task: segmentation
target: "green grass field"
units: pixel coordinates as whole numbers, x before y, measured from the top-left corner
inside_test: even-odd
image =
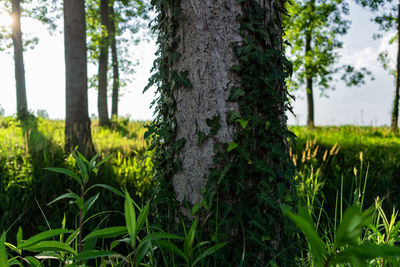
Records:
[[[304,127],[290,127],[297,137],[296,143],[291,145],[290,154],[298,170],[297,181],[297,193],[312,209],[312,214],[318,210],[324,210],[324,216],[318,215],[318,223],[321,233],[325,231],[325,241],[330,240],[325,229],[334,229],[339,202],[343,210],[362,199],[363,206],[367,207],[374,204],[376,197],[383,199],[382,211],[391,214],[393,207],[398,207],[400,203],[400,136],[391,132],[389,128],[344,126],[342,127],[319,127],[312,129]],[[72,179],[66,179],[65,176],[44,170],[47,167],[60,167],[78,170],[74,158],[63,151],[64,129],[64,122],[47,120],[38,118],[22,123],[11,117],[0,118],[0,232],[9,230],[11,241],[20,225],[24,230],[24,234],[28,236],[58,225],[64,214],[69,218],[78,211],[66,202],[60,202],[50,206],[45,205],[58,196],[69,191],[76,191],[77,187]],[[147,150],[150,141],[144,139],[145,122],[131,122],[121,119],[108,128],[99,128],[95,120],[92,126],[93,141],[102,158],[111,155],[110,160],[101,168],[99,173],[91,182],[111,185],[117,188],[126,188],[138,203],[144,203],[153,185],[152,172],[151,151]],[[105,189],[101,193],[101,201],[94,206],[93,213],[104,211],[120,210],[123,205],[123,199],[119,199]],[[124,219],[121,215],[108,217],[107,225],[119,225]],[[93,229],[96,225],[88,226]]]

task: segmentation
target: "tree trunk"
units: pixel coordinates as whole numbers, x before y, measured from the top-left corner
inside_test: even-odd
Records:
[[[112,55],[113,80],[112,99],[112,117],[118,118],[118,112],[119,92],[119,84],[120,86],[119,78],[119,74],[118,57],[117,53],[116,34],[116,22],[114,18],[114,10],[113,5],[110,5],[110,18],[111,16],[110,25],[111,49]]]
[[[107,89],[107,84],[108,60],[109,38],[109,11],[108,0],[100,0],[100,6],[101,28],[102,35],[99,46],[100,50],[99,62],[98,75],[98,104],[99,122],[100,126],[105,126],[110,123],[108,115]]]
[[[399,99],[400,79],[400,2],[398,6],[397,28],[397,32],[398,36],[397,41],[398,47],[397,56],[396,73],[395,94],[393,104],[392,118],[391,127],[394,132],[398,131],[398,127],[399,107]]]
[[[25,74],[23,56],[23,48],[21,27],[20,20],[21,15],[20,4],[20,0],[12,0],[12,11],[11,15],[13,19],[12,28],[12,36],[14,51],[15,72],[16,86],[17,112],[18,117],[22,118],[26,115],[28,111],[27,104],[26,87],[25,82]]]
[[[91,123],[88,114],[87,73],[86,38],[85,9],[84,0],[64,0],[64,31],[65,59],[66,81],[66,113],[65,136],[65,150],[71,152],[77,147],[80,152],[87,157],[94,156],[95,150],[92,142],[91,131]]]
[[[308,105],[307,120],[307,126],[309,127],[313,127],[315,126],[314,121],[314,109],[313,88],[313,71],[310,67],[307,62],[305,63],[306,83],[307,105]],[[311,54],[313,53],[311,45],[312,39],[312,35],[311,28],[313,27],[310,27],[310,31],[309,29],[306,34],[305,53],[306,57],[308,56],[312,56]],[[312,0],[308,3],[311,5],[312,12],[312,14],[315,8],[315,0]],[[309,23],[311,24],[312,22],[312,18]]]
[[[285,82],[288,67],[282,53],[282,39],[281,12],[284,1],[268,0],[247,1],[227,0],[182,0],[157,4],[160,12],[158,19],[160,32],[159,39],[161,56],[156,62],[160,72],[153,77],[153,82],[159,85],[158,116],[150,129],[156,129],[153,142],[156,146],[156,177],[161,180],[159,198],[174,198],[170,191],[174,191],[178,210],[190,218],[187,207],[199,205],[206,207],[202,214],[197,214],[203,224],[202,232],[208,235],[216,234],[217,242],[230,241],[224,251],[219,254],[216,266],[224,266],[228,261],[230,266],[239,266],[242,254],[245,250],[245,266],[264,266],[275,261],[280,266],[286,266],[293,258],[288,257],[286,253],[292,253],[295,242],[289,232],[286,219],[282,215],[280,207],[285,201],[281,193],[290,195],[294,169],[287,152],[288,133],[285,113],[288,94]],[[169,216],[174,209],[172,204],[165,211]]]

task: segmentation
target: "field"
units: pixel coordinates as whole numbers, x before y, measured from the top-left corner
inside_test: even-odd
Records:
[[[319,127],[312,129],[301,127],[290,127],[297,136],[296,142],[291,144],[290,153],[298,171],[296,188],[299,196],[311,209],[310,213],[317,222],[317,229],[326,243],[333,242],[332,229],[336,229],[336,221],[346,209],[355,203],[361,204],[365,209],[379,202],[383,214],[390,214],[400,201],[400,136],[391,132],[389,128],[343,126],[341,127]],[[78,210],[65,201],[50,205],[46,205],[58,196],[67,192],[75,192],[78,188],[74,181],[62,175],[43,169],[47,167],[60,167],[77,170],[76,161],[71,155],[65,155],[63,151],[63,121],[50,121],[39,118],[22,123],[10,117],[0,119],[0,232],[9,231],[9,241],[13,241],[20,225],[24,231],[24,235],[29,236],[52,227],[60,226],[62,217],[71,218]],[[127,188],[133,199],[140,205],[146,201],[152,187],[152,172],[151,151],[147,151],[149,140],[144,139],[145,122],[131,122],[121,119],[107,129],[101,128],[94,122],[92,128],[93,140],[97,151],[104,157],[111,155],[111,159],[101,167],[98,175],[89,182],[111,185],[117,188]],[[92,212],[115,211],[122,210],[124,205],[123,199],[117,197],[107,190],[101,190],[101,202],[94,205]],[[106,225],[118,225],[125,220],[121,215],[113,216],[109,215]],[[306,261],[311,258],[301,251],[300,259]],[[94,230],[98,224],[89,225]],[[77,223],[72,221],[70,227]],[[377,221],[377,229],[381,225]],[[380,201],[375,202],[378,196]],[[397,221],[395,217],[393,223]]]

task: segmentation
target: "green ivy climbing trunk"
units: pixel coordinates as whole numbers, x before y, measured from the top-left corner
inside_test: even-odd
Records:
[[[86,39],[85,8],[83,0],[64,0],[64,34],[65,56],[66,86],[66,111],[65,134],[65,150],[71,152],[77,147],[80,152],[89,158],[95,154],[95,150],[92,142],[91,131],[91,123],[88,114],[87,74]]]
[[[293,186],[294,168],[288,154],[287,140],[293,136],[287,129],[285,112],[288,108],[288,93],[285,82],[291,67],[282,52],[282,36],[281,17],[284,1],[270,0],[226,0],[222,1],[208,0],[181,1],[177,0],[160,0],[152,2],[159,12],[156,28],[159,32],[158,43],[160,48],[159,57],[155,63],[158,72],[152,77],[150,85],[158,85],[157,118],[149,127],[149,134],[153,136],[152,145],[155,149],[155,164],[160,187],[154,203],[159,205],[158,217],[173,224],[181,211],[190,220],[189,209],[194,206],[203,225],[204,236],[213,236],[217,242],[230,242],[215,258],[215,266],[239,266],[243,260],[246,266],[263,266],[276,263],[280,266],[291,266],[294,262],[295,247],[294,234],[287,219],[282,216],[281,208],[294,204]]]
[[[25,77],[25,73],[23,55],[23,48],[21,26],[20,19],[21,17],[20,0],[12,0],[12,10],[11,15],[13,19],[12,28],[12,36],[14,52],[15,71],[16,87],[17,110],[17,114],[19,117],[23,117],[28,113],[26,90]]]
[[[101,38],[99,44],[100,53],[99,57],[98,74],[98,104],[99,122],[100,126],[105,126],[110,123],[108,115],[107,87],[108,58],[109,42],[109,0],[100,0],[100,9],[101,31]]]
[[[400,81],[400,30],[400,2],[398,5],[397,26],[397,42],[398,48],[397,46],[398,51],[397,52],[396,77],[395,90],[395,94],[393,104],[392,118],[391,127],[394,132],[398,131],[398,127],[399,107],[399,101]]]

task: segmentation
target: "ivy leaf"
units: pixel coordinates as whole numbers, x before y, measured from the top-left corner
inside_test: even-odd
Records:
[[[228,151],[229,152],[238,147],[238,144],[234,142],[230,142],[228,146],[227,152]]]
[[[245,129],[248,124],[249,120],[239,119],[235,120],[238,122],[239,122],[242,128]]]
[[[204,132],[200,131],[198,134],[198,146],[201,146],[204,142],[205,138],[207,137]]]
[[[269,128],[271,123],[268,121],[266,121],[265,125],[265,129],[267,132]]]
[[[228,100],[231,101],[237,101],[239,98],[244,96],[245,95],[245,91],[235,86],[233,86],[230,94]]]

